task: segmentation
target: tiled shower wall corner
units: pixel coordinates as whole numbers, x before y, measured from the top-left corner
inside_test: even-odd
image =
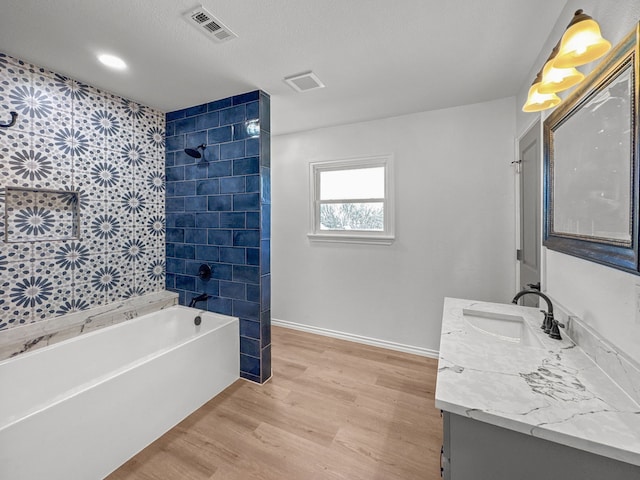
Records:
[[[167,114],[166,164],[167,186],[166,210],[167,214],[167,289],[178,292],[181,305],[188,305],[192,298],[202,293],[212,295],[206,304],[207,310],[240,317],[241,377],[262,383],[271,375],[270,288],[270,100],[265,92],[255,91]],[[210,265],[213,277],[205,281],[198,277],[200,264]],[[204,144],[203,158],[195,159],[184,153],[185,148],[193,149]]]
[[[0,122],[8,122],[10,110],[19,113],[16,125],[10,128],[0,128],[0,330],[106,304],[146,293],[163,290],[165,281],[164,151],[165,129],[164,114],[120,97],[0,53]],[[44,194],[31,194],[43,190],[80,191],[79,228],[72,233],[76,238],[57,240],[62,216],[59,207]],[[6,187],[14,187],[8,229],[5,209]]]

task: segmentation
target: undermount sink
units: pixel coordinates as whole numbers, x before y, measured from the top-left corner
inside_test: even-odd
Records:
[[[462,313],[463,313],[465,329],[467,333],[473,336],[486,339],[488,338],[502,342],[513,344],[518,344],[528,346],[542,346],[542,342],[534,335],[529,326],[521,316],[503,313],[483,311],[479,310],[463,308]]]

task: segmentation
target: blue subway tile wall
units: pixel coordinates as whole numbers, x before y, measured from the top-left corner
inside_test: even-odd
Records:
[[[265,92],[253,91],[166,114],[166,165],[166,248],[167,264],[166,289],[179,292],[179,302],[184,305],[202,292],[212,295],[206,305],[207,310],[240,317],[241,377],[262,383],[271,376],[270,293],[270,117],[270,98]],[[184,148],[195,148],[203,143],[206,147],[200,160],[184,154]],[[196,276],[202,262],[212,267],[212,276],[208,281]]]
[[[27,191],[21,200],[26,206],[17,212],[23,219],[14,232],[0,217],[0,329],[5,329],[107,304],[165,288],[165,164],[173,168],[174,155],[165,155],[165,116],[160,112],[59,74],[0,53],[0,112],[18,112],[17,125],[0,131],[0,211],[5,212],[8,187],[42,190],[68,190],[80,192],[80,228],[78,238],[63,239],[51,234],[61,227],[53,221],[59,207],[50,202],[29,207],[31,193]],[[33,233],[28,240],[8,243],[5,235],[17,234],[17,230]],[[173,150],[182,148],[183,138],[175,135],[173,124],[170,136]],[[184,203],[171,203],[173,210],[184,210]],[[175,285],[177,276],[172,274],[166,282]],[[184,178],[184,172],[176,171],[175,176]]]

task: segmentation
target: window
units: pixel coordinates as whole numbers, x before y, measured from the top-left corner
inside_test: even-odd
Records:
[[[310,163],[311,207],[311,222],[309,238],[315,241],[391,244],[394,239],[393,206],[392,159],[391,155],[373,157],[316,162]]]

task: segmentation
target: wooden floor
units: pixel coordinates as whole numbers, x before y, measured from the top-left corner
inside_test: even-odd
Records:
[[[317,480],[321,479],[366,480],[440,480],[439,457],[441,442],[441,418],[433,403],[437,365],[435,360],[282,328],[274,327],[272,331],[273,378],[263,385],[239,380],[110,475],[109,480],[157,479],[162,480],[253,480]]]

